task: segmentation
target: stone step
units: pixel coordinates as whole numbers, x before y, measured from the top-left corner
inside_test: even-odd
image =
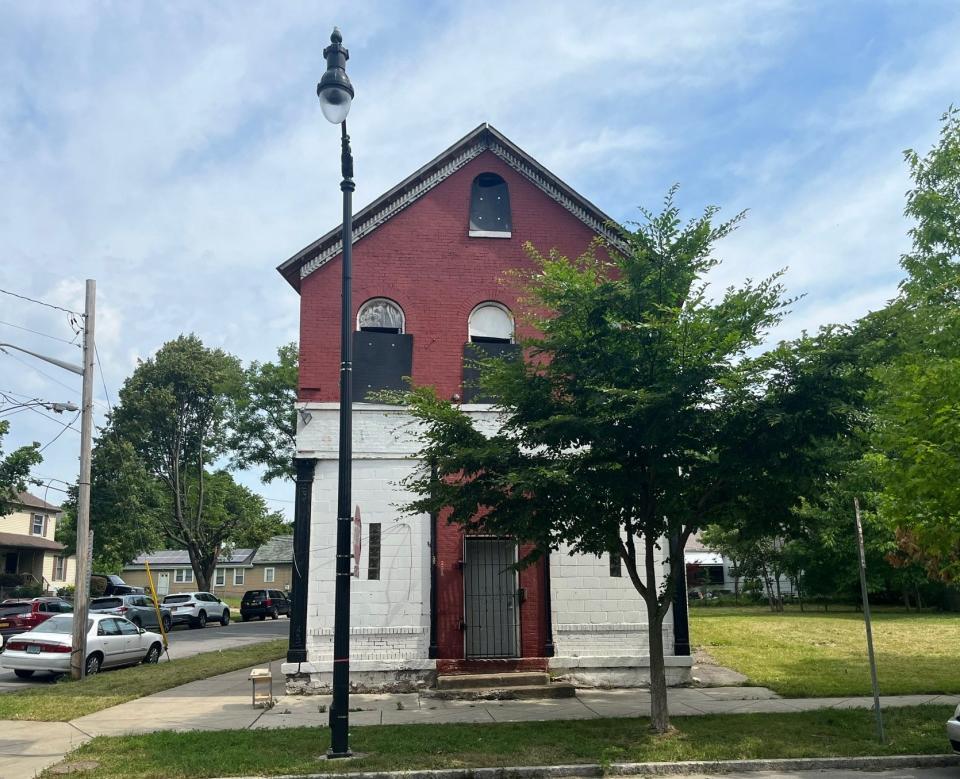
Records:
[[[549,674],[544,672],[505,672],[501,673],[481,674],[442,674],[437,676],[436,686],[437,690],[452,689],[499,689],[545,685],[551,684]]]
[[[472,700],[515,700],[573,698],[576,694],[576,688],[571,684],[564,682],[554,682],[547,684],[526,685],[495,688],[451,688],[431,690],[421,693],[426,697],[445,699]]]

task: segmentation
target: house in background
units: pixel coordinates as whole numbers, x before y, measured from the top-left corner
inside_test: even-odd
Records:
[[[63,510],[27,492],[19,492],[13,512],[0,517],[0,562],[2,566],[2,577],[0,581],[0,590],[4,594],[20,586],[36,587],[46,594],[53,594],[61,588],[74,585],[76,572],[75,557],[64,554],[65,546],[55,540],[57,524]]]
[[[704,545],[697,534],[692,534],[688,540],[684,552],[688,588],[691,598],[715,595],[732,595],[744,592],[744,584],[752,579],[760,582],[760,596],[765,597],[760,575],[744,576],[742,571],[738,571],[736,563],[720,553]],[[778,591],[776,582],[771,579],[771,588],[774,593],[778,592],[785,597],[793,597],[795,589],[793,581],[787,575],[780,575]]]
[[[292,536],[275,536],[257,549],[237,549],[228,555],[222,555],[217,565],[212,583],[211,592],[219,596],[240,597],[248,590],[262,588],[286,590],[290,588],[292,563]],[[127,584],[148,588],[148,582],[145,562],[149,564],[155,587],[159,596],[175,593],[197,591],[197,586],[187,550],[164,550],[141,555],[123,568],[121,575]]]
[[[469,535],[435,515],[401,516],[396,508],[410,499],[399,483],[421,468],[411,415],[404,408],[372,402],[370,392],[406,388],[405,376],[460,403],[481,428],[495,432],[499,423],[495,407],[478,393],[469,361],[479,352],[490,355],[517,354],[517,338],[530,331],[519,319],[517,291],[503,280],[508,271],[533,269],[523,243],[577,257],[599,236],[616,244],[607,216],[492,127],[484,123],[354,216],[353,283],[353,500],[360,507],[361,527],[351,603],[351,684],[369,686],[429,683],[439,672],[547,670],[582,684],[645,685],[649,678],[647,623],[643,602],[616,558],[573,555],[563,548],[518,571],[511,566],[528,550],[517,539]],[[300,296],[300,355],[295,522],[294,611],[286,672],[289,688],[325,689],[332,677],[339,398],[341,278],[341,232],[338,226],[277,268]],[[663,628],[668,681],[688,681],[691,662],[683,590]]]

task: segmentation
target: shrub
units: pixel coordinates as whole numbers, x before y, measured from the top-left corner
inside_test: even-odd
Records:
[[[57,595],[62,598],[69,599],[73,599],[75,590],[75,587],[71,585],[67,585],[62,587],[57,590]]]

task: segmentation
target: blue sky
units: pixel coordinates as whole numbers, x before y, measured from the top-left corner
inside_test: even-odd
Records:
[[[298,298],[273,268],[339,221],[338,132],[322,118],[313,89],[324,68],[321,52],[335,23],[342,28],[357,96],[349,120],[356,158],[357,204],[361,207],[483,121],[489,122],[616,219],[632,219],[639,204],[655,208],[672,182],[681,183],[680,202],[688,216],[713,203],[729,216],[749,208],[745,224],[719,247],[718,285],[786,269],[789,293],[806,295],[774,338],[861,316],[894,295],[908,226],[901,214],[908,181],[901,150],[931,146],[946,106],[960,101],[960,5],[954,2],[639,2],[586,4],[552,0],[516,3],[0,2],[0,287],[75,309],[82,308],[84,278],[98,279],[98,342],[104,381],[96,390],[100,415],[137,362],[180,333],[191,331],[247,360],[271,358],[278,344],[297,339]],[[0,295],[0,340],[68,359],[80,359],[77,347],[10,326],[16,325],[70,340],[74,335],[62,313]],[[79,378],[0,353],[0,389],[51,400],[79,400]],[[47,448],[39,476],[70,481],[76,478],[78,434],[69,429]],[[35,440],[46,443],[63,430],[61,423],[27,411],[13,415],[6,448]],[[253,472],[242,478],[283,509],[289,509],[293,488],[277,483],[263,487]]]

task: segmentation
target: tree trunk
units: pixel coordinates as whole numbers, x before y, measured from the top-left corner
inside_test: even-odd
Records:
[[[783,598],[781,590],[780,581],[780,576],[779,572],[774,572],[774,579],[776,587],[777,600],[778,606],[778,611],[781,612],[783,611]]]
[[[909,594],[908,590],[905,586],[902,591],[902,596],[904,603],[906,611],[909,612],[911,611],[911,607]]]
[[[918,584],[914,583],[914,587],[916,606],[918,612],[922,610],[922,602]]]
[[[664,618],[658,617],[656,605],[647,604],[650,672],[651,718],[650,729],[660,735],[671,731],[667,694],[662,624]]]

